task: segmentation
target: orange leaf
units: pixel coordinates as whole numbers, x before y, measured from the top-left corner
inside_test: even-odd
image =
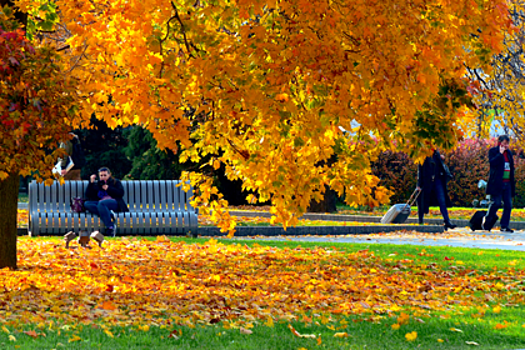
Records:
[[[99,305],[99,308],[106,310],[113,311],[117,309],[117,308],[114,304],[109,301],[106,301]]]
[[[25,331],[22,333],[24,333],[35,339],[39,337],[39,334],[37,333],[33,330],[29,331]]]

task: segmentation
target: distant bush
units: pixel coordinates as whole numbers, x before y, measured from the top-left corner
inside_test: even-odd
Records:
[[[489,171],[488,150],[496,145],[496,139],[488,140],[467,139],[459,144],[454,150],[446,155],[446,162],[455,178],[448,183],[448,192],[451,200],[454,206],[472,206],[473,199],[481,200],[486,197],[485,188],[478,188],[478,184],[480,180],[488,181]]]
[[[472,206],[473,200],[482,200],[486,196],[484,188],[478,189],[479,180],[488,181],[489,171],[488,151],[498,143],[496,138],[488,140],[467,139],[463,141],[452,151],[445,154],[446,158],[445,162],[449,167],[454,177],[448,184],[448,192],[453,206]],[[417,180],[417,166],[405,153],[387,151],[382,153],[378,160],[372,164],[372,172],[381,179],[381,184],[393,192],[390,204],[406,202],[415,188]],[[514,207],[525,207],[525,161],[524,150],[518,147],[514,147],[511,141],[511,148],[514,154],[516,185],[516,195],[514,199]]]
[[[406,202],[416,187],[417,181],[417,167],[411,159],[404,153],[400,152],[384,151],[376,161],[372,163],[372,171],[380,180],[380,185],[384,186],[392,191],[392,195],[390,199],[391,204]]]

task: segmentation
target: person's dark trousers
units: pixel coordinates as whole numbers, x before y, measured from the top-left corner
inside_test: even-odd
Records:
[[[445,224],[450,224],[450,221],[447,208],[446,205],[446,200],[443,183],[440,179],[436,179],[434,182],[433,187],[433,191],[436,197],[440,210],[441,213],[444,219]]]
[[[420,192],[420,194],[417,199],[418,213],[419,223],[420,225],[423,224],[424,220],[423,197]]]
[[[107,200],[95,201],[86,201],[84,204],[85,208],[90,212],[100,217],[106,228],[115,227],[111,219],[111,215],[110,210],[114,210],[114,211],[118,209],[118,205],[116,199],[105,199]]]
[[[512,198],[511,187],[510,182],[503,182],[503,189],[500,195],[491,195],[492,202],[490,205],[487,215],[487,217],[491,217],[495,216],[497,212],[501,207],[501,203],[503,200],[503,213],[501,218],[500,223],[501,228],[509,228],[512,206]]]

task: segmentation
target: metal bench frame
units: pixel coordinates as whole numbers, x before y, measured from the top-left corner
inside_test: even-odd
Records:
[[[117,235],[181,235],[196,234],[198,226],[197,211],[190,205],[190,199],[193,195],[192,187],[188,192],[183,192],[180,180],[137,180],[135,181],[121,181],[125,192],[124,199],[130,211],[123,213],[116,213]],[[62,185],[56,180],[50,187],[32,180],[29,186],[29,236],[48,235],[62,235],[72,230],[76,232],[83,230],[91,231],[100,230],[105,227],[100,218],[88,212],[79,214],[71,211],[70,200],[74,197],[83,197],[89,181],[67,181]]]

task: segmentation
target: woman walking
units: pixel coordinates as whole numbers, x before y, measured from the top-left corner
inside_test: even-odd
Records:
[[[452,176],[448,168],[444,162],[445,157],[435,150],[432,156],[426,158],[423,164],[418,166],[418,188],[421,192],[418,198],[418,208],[419,224],[423,224],[424,214],[429,214],[429,208],[431,204],[438,204],[443,217],[445,230],[456,228],[456,225],[452,224],[450,220],[447,208],[451,204],[447,189],[447,182]]]

